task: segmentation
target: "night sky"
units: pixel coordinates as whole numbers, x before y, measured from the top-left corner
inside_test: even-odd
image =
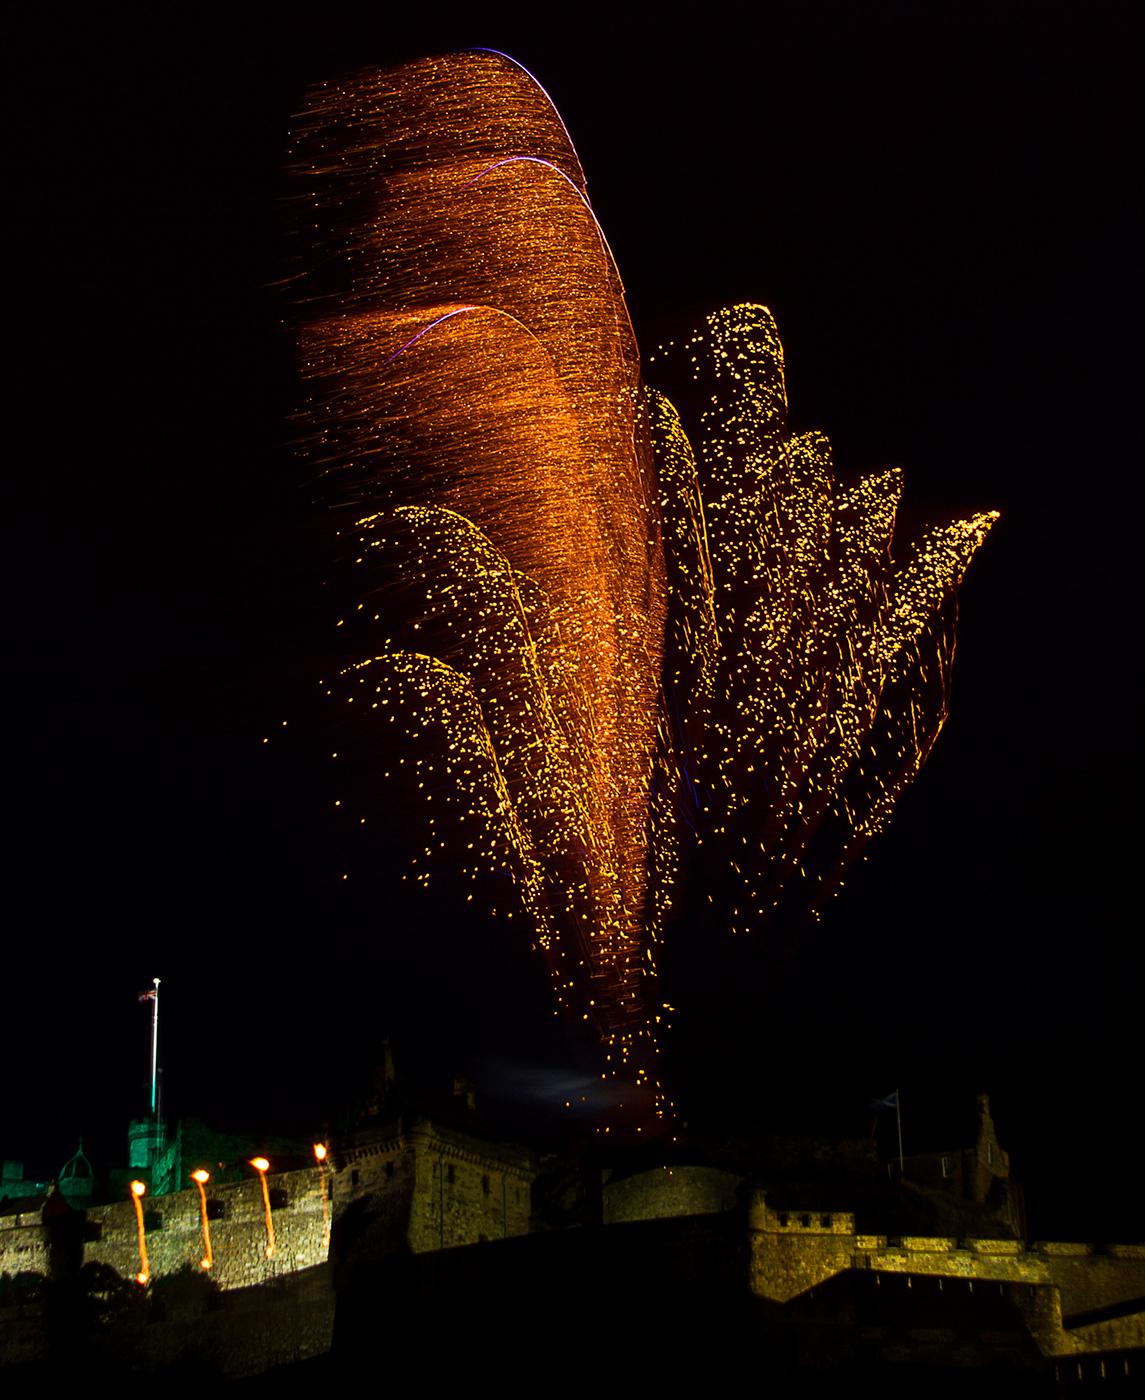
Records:
[[[737,299],[768,304],[784,341],[792,428],[827,431],[840,477],[901,464],[904,527],[994,508],[1002,515],[963,583],[951,718],[921,776],[815,933],[734,1034],[706,1037],[706,1070],[681,1110],[701,1122],[731,1109],[789,1131],[868,1132],[867,1100],[901,1086],[907,1151],[941,1146],[942,1105],[989,1091],[999,1135],[1026,1187],[1032,1233],[1093,1238],[1145,1237],[1142,1209],[1128,1199],[1140,1122],[1141,945],[1129,893],[1138,869],[1138,742],[1130,574],[1138,559],[1130,468],[1140,463],[1138,287],[1129,6],[765,5],[762,37],[743,33],[722,6],[695,8],[695,28],[618,21],[607,8],[564,31],[488,17],[395,22],[388,7],[317,6],[310,24],[265,5],[213,20],[210,6],[160,11],[55,9],[14,33],[17,357],[10,425],[12,872],[4,956],[2,1156],[52,1176],[82,1134],[98,1172],[123,1161],[125,1119],[147,1107],[148,1014],[135,995],[162,977],[164,1093],[171,1114],[198,1113],[221,1127],[309,1131],[353,1105],[387,1029],[410,1067],[441,1074],[467,1064],[488,1099],[510,1105],[563,1061],[543,970],[498,922],[463,913],[447,878],[421,898],[405,883],[407,814],[364,851],[331,817],[318,680],[339,658],[331,518],[312,506],[285,420],[294,400],[275,203],[289,122],[311,80],[476,44],[510,52],[550,93],[574,140],[645,351]]]

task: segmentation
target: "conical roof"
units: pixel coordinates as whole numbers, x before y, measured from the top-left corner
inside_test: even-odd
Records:
[[[86,1157],[83,1151],[81,1137],[78,1150],[68,1162],[64,1165],[59,1174],[60,1183],[81,1179],[90,1181],[94,1176],[94,1172],[90,1162]]]

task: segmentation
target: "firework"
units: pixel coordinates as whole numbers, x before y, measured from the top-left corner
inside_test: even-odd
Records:
[[[924,763],[947,714],[958,582],[997,514],[985,513],[938,528],[891,554],[902,475],[893,469],[842,490],[834,480],[829,443],[822,434],[788,435],[782,348],[767,309],[745,304],[716,314],[694,335],[651,356],[650,369],[682,381],[699,419],[696,453],[670,401],[650,396],[671,599],[664,675],[664,730],[654,840],[657,920],[670,920],[681,870],[719,906],[712,926],[756,949],[776,924],[816,915],[862,847],[884,826],[899,795]]]
[[[512,878],[567,1015],[604,1044],[607,1061],[648,1080],[661,1004],[655,971],[685,877],[738,886],[725,911],[727,927],[758,937],[782,902],[818,905],[924,760],[945,714],[953,639],[953,591],[991,516],[937,530],[892,563],[890,547],[900,483],[894,472],[839,491],[822,436],[788,437],[781,346],[764,308],[733,307],[663,358],[668,371],[681,360],[707,403],[689,435],[669,401],[644,390],[619,276],[587,197],[583,174],[560,118],[540,86],[508,58],[480,51],[332,81],[311,90],[293,136],[295,294],[302,311],[298,356],[306,394],[298,441],[328,501],[355,512],[347,540],[361,578],[356,661],[325,689],[359,727],[401,735],[393,752],[427,797],[427,857],[446,842],[463,852],[470,874],[497,870]]]

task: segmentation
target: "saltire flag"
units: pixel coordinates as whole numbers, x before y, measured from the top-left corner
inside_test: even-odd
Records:
[[[897,1109],[899,1107],[898,1090],[883,1098],[871,1101],[870,1107],[875,1110],[886,1108],[893,1108]]]

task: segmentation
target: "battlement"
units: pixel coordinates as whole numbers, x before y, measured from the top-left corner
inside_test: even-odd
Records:
[[[275,1245],[270,1257],[261,1183],[257,1179],[209,1185],[207,1199],[212,1256],[211,1279],[221,1289],[248,1287],[292,1274],[327,1260],[329,1235],[323,1219],[323,1188],[318,1167],[272,1175],[268,1180]],[[76,1229],[83,1263],[105,1264],[127,1280],[141,1271],[138,1230],[133,1202],[126,1200],[94,1207],[56,1225],[42,1224],[38,1213],[0,1217],[0,1272],[13,1276],[30,1271],[48,1274],[54,1231]],[[150,1276],[157,1279],[189,1268],[199,1270],[205,1254],[201,1201],[196,1188],[143,1199],[146,1250]]]
[[[781,1234],[848,1236],[855,1236],[855,1218],[852,1212],[781,1210],[771,1208],[762,1197],[762,1193],[757,1193],[749,1207],[749,1228],[756,1231]]]
[[[511,1241],[508,1236],[529,1234],[529,1154],[419,1122],[383,1124],[336,1149],[336,1163],[267,1175],[275,1248],[270,1252],[262,1184],[257,1177],[209,1185],[207,1203],[213,1262],[205,1271],[201,1199],[194,1188],[143,1201],[151,1289],[133,1288],[140,1264],[135,1207],[129,1199],[41,1222],[38,1213],[0,1217],[0,1270],[12,1280],[57,1277],[63,1246],[71,1265],[106,1265],[138,1301],[120,1344],[132,1355],[183,1345],[181,1332],[154,1327],[170,1305],[184,1308],[195,1347],[217,1356],[225,1374],[244,1374],[328,1350],[333,1333],[334,1297],[330,1247],[341,1261],[382,1266],[388,1259],[440,1253],[442,1277],[467,1278],[478,1292],[516,1259],[531,1280],[551,1269],[557,1277],[575,1236],[591,1247],[595,1232],[559,1231]],[[647,1265],[702,1247],[707,1269],[743,1287],[742,1258],[746,1233],[749,1293],[794,1326],[807,1308],[842,1330],[853,1325],[853,1298],[880,1299],[872,1316],[973,1318],[981,1330],[982,1356],[989,1357],[997,1319],[1048,1359],[1070,1361],[1145,1344],[1145,1246],[924,1236],[858,1235],[852,1212],[772,1207],[758,1185],[738,1194],[747,1215],[735,1213],[735,1174],[665,1168],[617,1180],[616,1228],[607,1225],[598,1237],[630,1252],[637,1237],[651,1249]],[[16,1302],[0,1318],[13,1337],[45,1341]],[[678,1188],[695,1197],[699,1183],[708,1193],[707,1210],[680,1217]],[[504,1241],[486,1255],[484,1242]]]

